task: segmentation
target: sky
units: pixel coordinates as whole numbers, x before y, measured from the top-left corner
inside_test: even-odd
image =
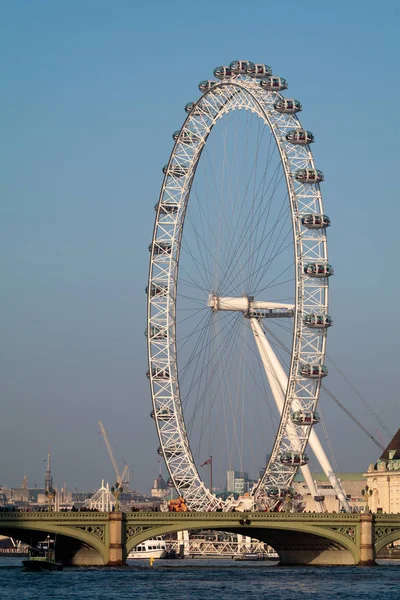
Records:
[[[336,319],[328,340],[328,352],[393,433],[400,427],[398,392],[398,319],[395,309],[399,293],[397,235],[399,212],[396,177],[398,153],[395,121],[400,93],[398,75],[400,8],[396,1],[302,1],[203,2],[192,6],[182,1],[139,3],[122,0],[57,0],[2,0],[0,7],[0,117],[2,177],[0,183],[1,358],[0,484],[17,487],[26,472],[30,486],[43,484],[47,449],[50,444],[55,484],[90,490],[98,488],[103,478],[111,482],[115,478],[97,422],[100,418],[108,431],[119,465],[126,461],[131,466],[133,488],[148,491],[158,473],[157,438],[151,412],[145,340],[148,251],[164,166],[172,147],[171,134],[184,122],[184,104],[199,97],[198,82],[212,77],[213,68],[240,58],[268,64],[289,82],[290,92],[303,103],[302,123],[318,136],[313,151],[317,165],[325,174],[323,193],[325,209],[334,223],[329,232],[329,257],[336,270],[330,286],[330,314]],[[379,457],[379,449],[330,401],[323,397],[323,412],[339,471],[362,471]],[[329,387],[372,433],[390,440],[338,374],[331,372]]]

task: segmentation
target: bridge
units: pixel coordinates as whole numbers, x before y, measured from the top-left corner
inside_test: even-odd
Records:
[[[269,544],[278,552],[281,565],[373,565],[378,552],[389,544],[400,539],[400,514],[393,515],[317,513],[231,512],[188,512],[184,513],[140,512],[125,513],[117,512],[105,513],[95,512],[0,512],[0,533],[34,545],[48,534],[56,536],[57,557],[66,565],[123,565],[130,550],[142,541],[157,535],[165,535],[179,531],[205,529],[224,531],[252,537]]]

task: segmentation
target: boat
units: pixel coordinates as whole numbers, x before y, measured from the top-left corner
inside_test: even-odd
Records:
[[[37,546],[29,548],[28,553],[28,559],[22,561],[24,569],[30,571],[59,571],[63,569],[62,563],[56,561],[55,556],[55,540],[50,539],[49,535],[44,542],[38,542]]]
[[[156,536],[156,537],[148,539],[134,547],[129,553],[127,557],[129,559],[151,559],[149,558],[157,559],[166,558],[168,554],[165,539],[161,536]]]

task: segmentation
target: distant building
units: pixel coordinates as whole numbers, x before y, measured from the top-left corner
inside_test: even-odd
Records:
[[[151,493],[151,497],[154,498],[164,498],[168,493],[168,487],[166,483],[161,474],[160,474],[157,479],[154,480],[153,489],[152,487]]]
[[[249,491],[249,480],[248,473],[239,471],[227,471],[227,491],[235,494],[242,495]]]
[[[389,513],[400,513],[400,429],[399,429],[375,465],[371,463],[368,468],[368,472],[365,474],[367,487],[364,502],[368,502],[368,509],[374,513],[378,512]]]
[[[336,473],[337,476],[342,485],[351,508],[355,512],[362,512],[365,505],[365,500],[363,496],[362,491],[365,486],[365,479],[363,473]],[[313,476],[319,495],[324,497],[324,505],[327,512],[340,512],[341,506],[334,490],[330,482],[324,473],[318,473]],[[315,502],[301,473],[297,473],[293,485],[294,489],[303,497],[301,504],[305,512],[312,512],[316,511],[316,507]]]

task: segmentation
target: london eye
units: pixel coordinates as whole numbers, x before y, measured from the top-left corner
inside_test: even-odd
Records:
[[[303,107],[297,99],[282,94],[289,87],[285,78],[273,75],[270,66],[241,60],[214,69],[215,79],[199,83],[200,97],[185,106],[186,116],[180,128],[173,135],[173,147],[166,165],[159,200],[155,207],[156,214],[150,251],[147,334],[149,377],[153,406],[152,415],[157,428],[160,455],[164,458],[172,484],[191,510],[216,510],[222,502],[204,482],[198,465],[209,454],[221,456],[228,468],[243,470],[252,460],[256,466],[269,453],[249,492],[255,509],[274,510],[293,495],[292,481],[300,468],[320,512],[324,506],[311,474],[306,446],[310,447],[333,487],[345,511],[349,510],[347,500],[314,429],[320,419],[317,409],[322,379],[328,374],[324,361],[327,332],[333,321],[328,312],[328,281],[334,270],[328,261],[326,230],[331,223],[323,208],[321,186],[325,177],[310,152],[315,135],[303,127],[298,116]]]

